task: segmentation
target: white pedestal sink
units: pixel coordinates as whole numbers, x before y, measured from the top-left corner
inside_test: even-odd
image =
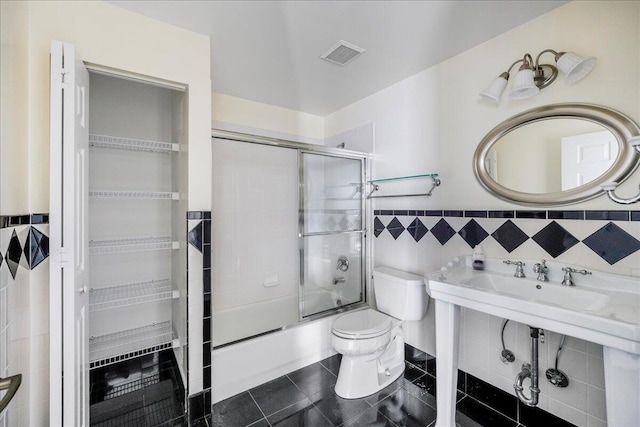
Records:
[[[528,273],[531,277],[513,278],[514,267],[501,264],[501,260],[487,259],[484,272],[472,270],[470,257],[465,257],[448,269],[426,276],[427,290],[436,301],[437,418],[436,427],[455,427],[455,406],[459,348],[459,328],[460,306],[603,345],[607,415],[608,427],[640,426],[640,279],[596,272],[589,276],[574,276],[577,287],[560,286],[563,265],[553,262],[547,263],[549,270],[549,282],[536,282],[534,273]],[[529,272],[537,260],[523,260]]]

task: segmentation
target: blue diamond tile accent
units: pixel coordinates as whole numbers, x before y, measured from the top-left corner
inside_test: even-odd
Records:
[[[431,232],[442,245],[449,241],[456,233],[454,229],[443,219],[440,219],[436,225],[431,229]]]
[[[492,233],[492,237],[506,250],[510,253],[529,239],[528,235],[525,233],[510,220],[508,220]]]
[[[30,270],[34,268],[47,258],[49,254],[49,238],[41,232],[36,227],[30,227],[29,234],[29,240],[28,249],[25,245],[25,254],[28,258]]]
[[[531,238],[537,243],[548,253],[549,253],[554,259],[578,243],[580,241],[577,239],[555,221],[554,220]]]
[[[7,265],[9,269],[13,279],[15,279],[20,261],[22,256],[23,252],[19,239],[15,230],[14,230],[11,237],[7,251],[6,256]]]
[[[378,217],[375,217],[374,222],[374,233],[375,237],[378,237],[385,229],[385,227]]]
[[[612,265],[624,258],[640,249],[640,241],[610,221],[609,223],[592,234],[582,242],[605,260]]]
[[[459,232],[460,236],[473,248],[484,240],[489,234],[472,218]]]
[[[417,218],[407,227],[407,230],[412,237],[413,237],[416,242],[420,241],[428,231],[427,227]]]
[[[203,226],[202,221],[199,221],[197,225],[190,230],[188,234],[188,242],[195,248],[202,253],[203,230]]]
[[[405,229],[404,227],[399,220],[398,220],[395,216],[387,226],[387,229],[393,237],[397,240],[398,237],[403,233]]]

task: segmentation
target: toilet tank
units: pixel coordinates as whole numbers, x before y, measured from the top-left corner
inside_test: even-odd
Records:
[[[398,270],[384,266],[375,267],[373,274],[374,282],[374,291],[378,310],[398,319],[405,320],[420,320],[426,315],[429,299],[422,276]]]

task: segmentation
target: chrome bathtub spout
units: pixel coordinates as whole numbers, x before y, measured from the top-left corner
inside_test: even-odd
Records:
[[[344,283],[345,282],[345,278],[343,277],[334,277],[333,282],[334,285],[336,285],[340,283]]]
[[[533,407],[537,406],[539,397],[540,390],[538,386],[539,382],[538,369],[538,338],[539,332],[538,328],[530,327],[531,353],[531,364],[527,363],[522,365],[522,370],[517,374],[514,386],[516,395],[521,402],[528,406]],[[530,378],[531,384],[529,388],[531,396],[527,397],[524,393],[524,388],[522,384],[526,378]]]

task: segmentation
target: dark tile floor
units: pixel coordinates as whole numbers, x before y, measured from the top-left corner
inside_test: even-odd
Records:
[[[350,400],[339,398],[334,391],[341,356],[337,355],[313,364],[215,404],[211,416],[205,420],[208,427],[317,426],[423,426],[434,426],[436,417],[435,382],[435,358],[407,345],[407,365],[403,376],[381,391],[365,398]],[[500,413],[460,390],[456,422],[459,427],[500,426],[517,427],[518,423],[514,419]],[[464,373],[459,384],[461,390],[467,390],[467,377]]]
[[[98,427],[135,426],[186,426],[184,419],[184,391],[181,378],[171,349],[144,356],[104,367],[91,370],[90,425]]]

